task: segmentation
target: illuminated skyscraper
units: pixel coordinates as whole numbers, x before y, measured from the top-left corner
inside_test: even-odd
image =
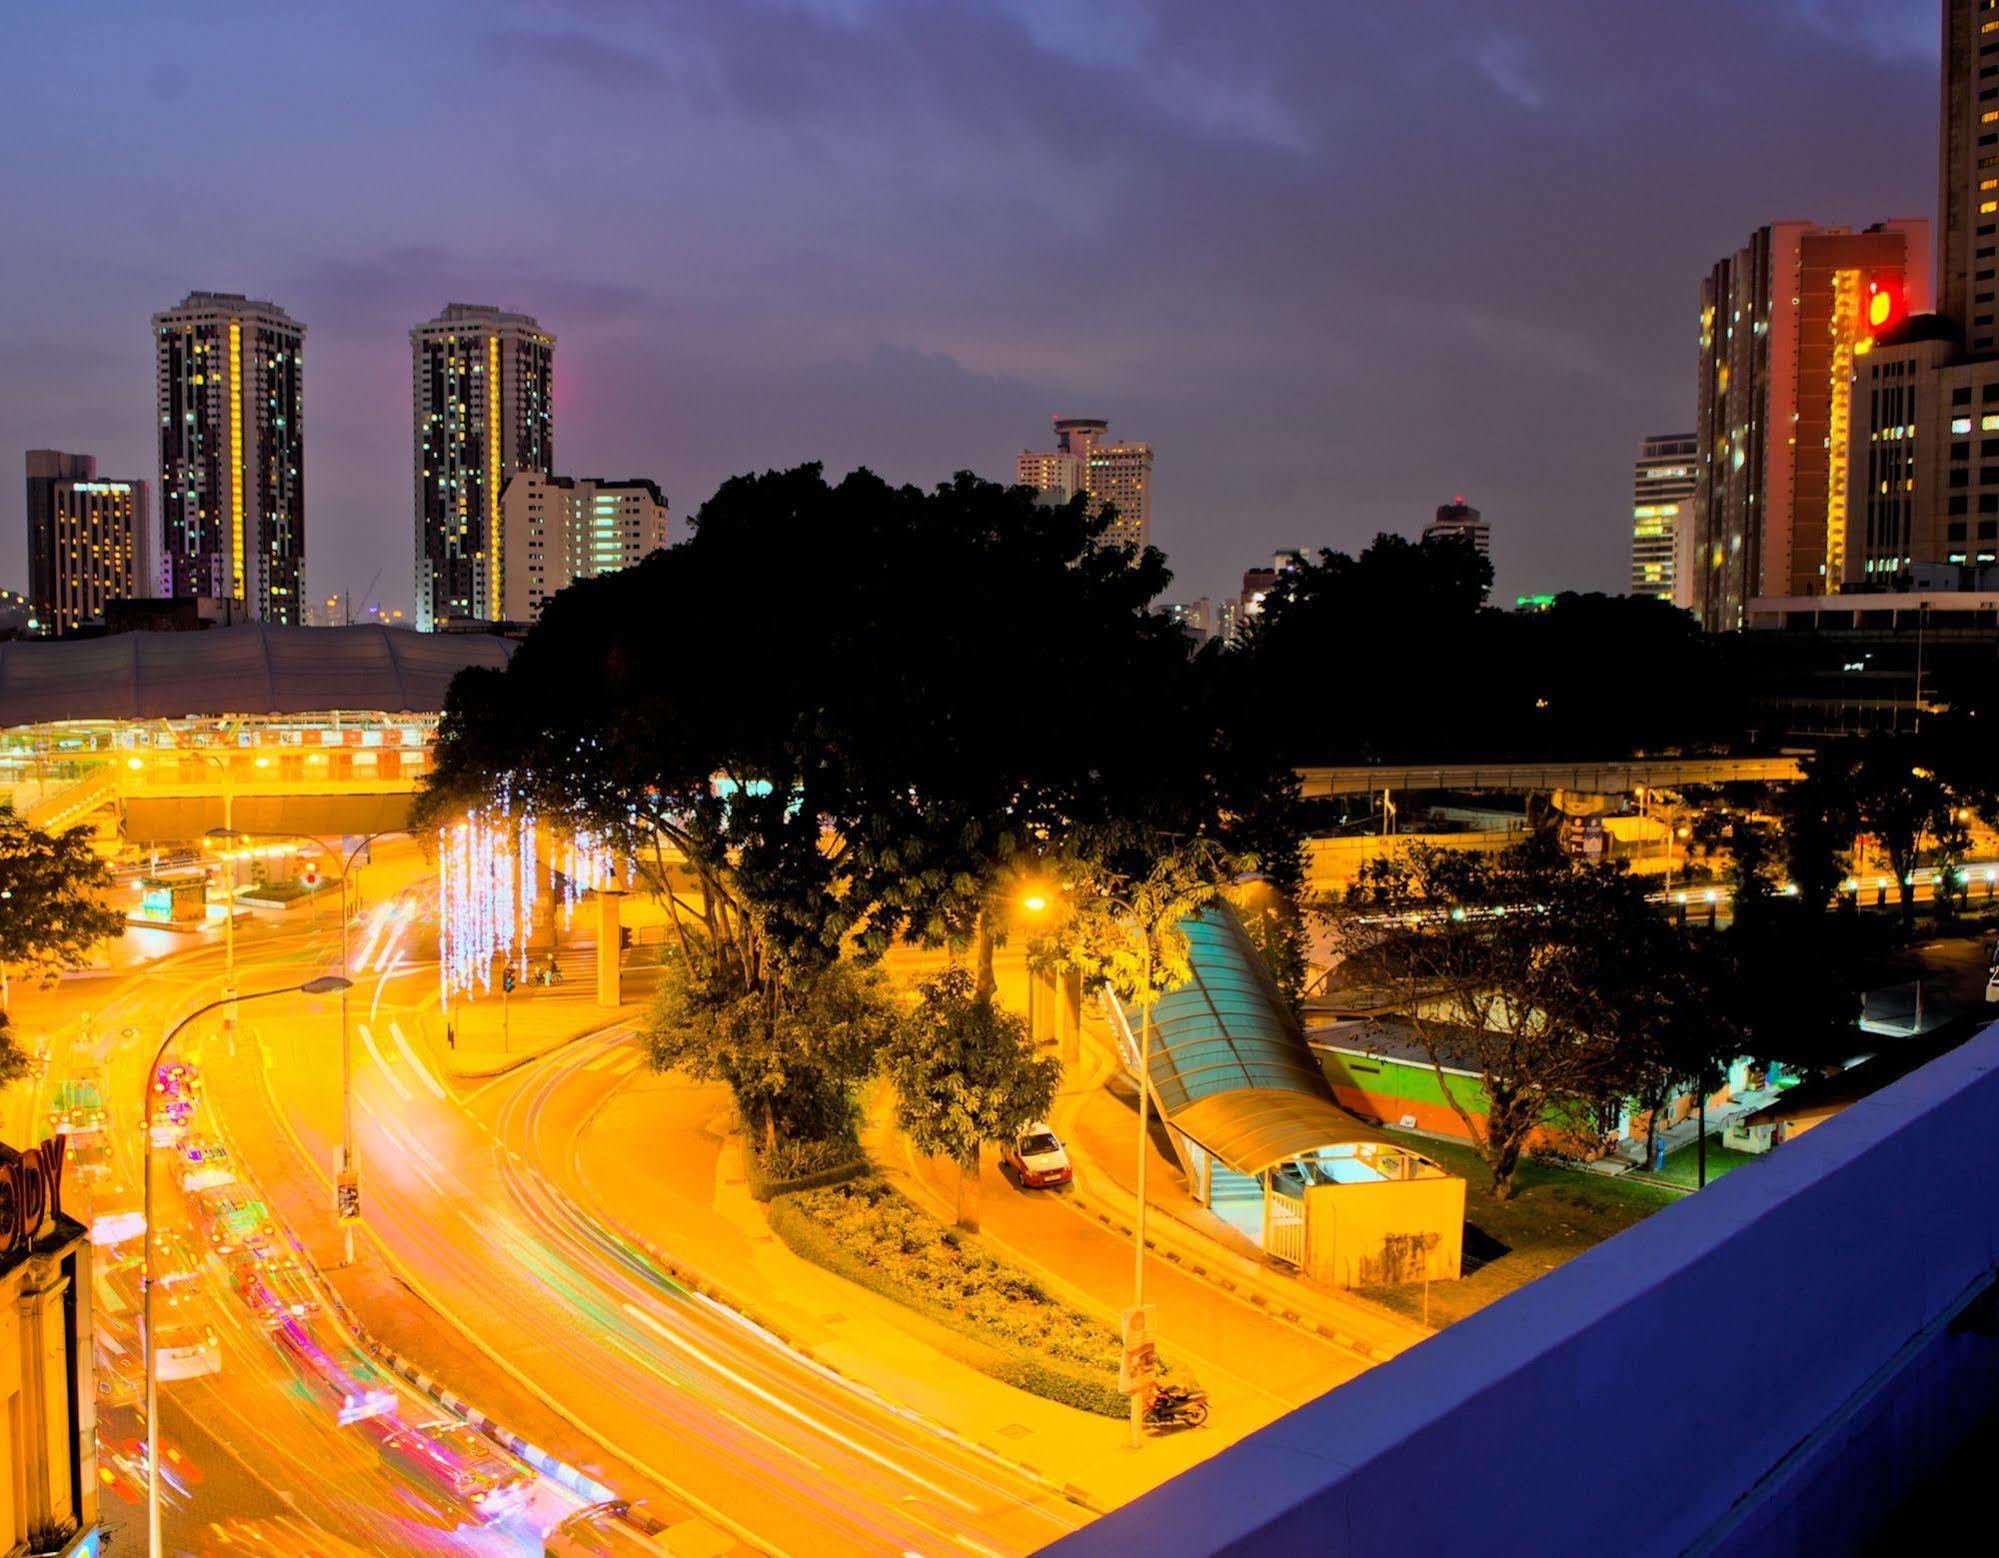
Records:
[[[102,618],[105,601],[145,593],[143,559],[147,526],[147,484],[143,481],[98,479],[92,456],[33,449],[26,456],[30,593],[43,631],[57,637]]]
[[[1150,478],[1153,454],[1150,444],[1104,443],[1108,422],[1091,418],[1056,418],[1054,424],[1057,448],[1052,451],[1021,451],[1016,460],[1016,483],[1035,487],[1059,503],[1080,492],[1087,493],[1096,507],[1114,506],[1117,514],[1109,536],[1115,542],[1142,548],[1149,542]]]
[[[522,471],[550,474],[553,466],[552,366],[555,341],[533,318],[484,306],[451,303],[439,317],[412,329],[415,516],[415,594],[419,629],[430,630],[451,618],[497,620],[505,615],[505,533],[501,515],[502,494],[509,479]]]
[[[302,352],[304,328],[273,303],[230,293],[193,292],[178,306],[153,317],[160,442],[161,544],[157,587],[163,594],[236,600],[254,620],[300,624],[305,542],[303,497]]]
[[[1965,347],[1974,357],[1999,350],[1999,310],[1995,310],[1995,277],[1999,277],[1999,11],[1986,0],[1946,0],[1943,7],[1942,106],[1939,166],[1939,311],[1962,327]]]
[[[1630,594],[1675,601],[1681,541],[1691,541],[1698,441],[1692,433],[1645,437],[1634,471]]]
[[[1789,221],[1761,228],[1743,249],[1719,262],[1701,286],[1697,431],[1699,446],[1689,603],[1710,631],[1740,628],[1750,599],[1832,594],[1846,577],[1860,535],[1850,499],[1850,462],[1856,442],[1851,394],[1856,361],[1875,335],[1929,302],[1930,250],[1928,222],[1905,218],[1856,232]],[[1868,428],[1860,427],[1857,442],[1867,445]]]

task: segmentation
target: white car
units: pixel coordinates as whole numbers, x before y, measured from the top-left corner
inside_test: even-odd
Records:
[[[1068,1184],[1073,1176],[1072,1166],[1063,1144],[1046,1123],[1036,1122],[1025,1129],[1003,1150],[1003,1159],[1022,1188],[1047,1188]]]
[[[157,1373],[160,1380],[181,1380],[219,1373],[221,1368],[219,1340],[215,1331],[206,1325],[188,1324],[161,1328],[156,1350]]]

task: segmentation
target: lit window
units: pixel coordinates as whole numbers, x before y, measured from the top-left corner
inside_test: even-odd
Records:
[[[1971,419],[1967,417],[1959,417],[1953,419],[1951,423],[1951,432],[1960,434],[1967,433],[1971,430]]]

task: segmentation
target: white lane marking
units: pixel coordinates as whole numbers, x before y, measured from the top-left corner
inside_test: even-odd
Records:
[[[434,1077],[415,1052],[397,1022],[392,1018],[389,1024],[389,1031],[396,1045],[412,1067],[427,1090],[441,1102],[448,1098],[446,1090]]]
[[[387,1061],[378,1047],[368,1024],[362,1023],[357,1026],[368,1052],[398,1095],[406,1102],[413,1101],[414,1096],[390,1068]]]

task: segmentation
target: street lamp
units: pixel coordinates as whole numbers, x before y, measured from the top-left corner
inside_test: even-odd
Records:
[[[1153,1024],[1154,980],[1153,932],[1130,901],[1108,893],[1100,895],[1105,902],[1127,915],[1141,942],[1141,1023],[1137,1147],[1137,1207],[1134,1224],[1133,1310],[1143,1309],[1149,1134],[1150,1056]],[[1131,1440],[1135,1449],[1142,1441],[1144,1400],[1142,1392],[1134,1392],[1131,1399]],[[1045,895],[1034,891],[1022,898],[1022,907],[1032,915],[1046,911],[1049,901]]]
[[[340,990],[341,1139],[339,1172],[350,1175],[356,1173],[352,1116],[351,1069],[351,1033],[347,993],[351,986],[349,963],[350,922],[349,879],[354,860],[369,844],[401,830],[385,830],[362,837],[343,858],[340,873],[341,910],[340,965],[342,984]],[[354,1263],[353,1220],[341,1221],[343,1240],[342,1266]],[[316,844],[320,841],[304,834],[282,832],[257,835],[262,837],[285,838]],[[209,830],[209,837],[247,838],[252,835],[235,829]]]
[[[157,1073],[174,1039],[195,1019],[215,1009],[239,1003],[232,988],[221,998],[197,1007],[167,1032],[144,1075],[143,1216],[142,1319],[146,1389],[146,1466],[150,1558],[159,1558],[163,1551],[158,1457],[159,1439],[157,1344],[154,1311],[156,1229],[154,1211],[153,1136]],[[314,996],[347,990],[350,981],[341,976],[322,976],[291,986],[253,993],[241,1000],[256,1000],[303,993]]]

